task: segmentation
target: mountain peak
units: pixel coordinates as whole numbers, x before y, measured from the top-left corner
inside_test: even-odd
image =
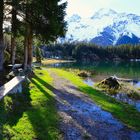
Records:
[[[100,18],[104,16],[109,16],[116,15],[118,13],[116,11],[111,9],[102,8],[100,9],[96,12],[95,13],[91,18],[93,19],[94,18]]]
[[[106,8],[102,8],[98,11],[101,11],[105,13],[112,13],[116,14],[117,12],[115,10],[108,8],[110,9]]]
[[[66,41],[74,42],[79,41],[83,42],[83,41],[87,42],[91,42],[97,44],[101,46],[106,46],[131,43],[134,44],[140,43],[140,16],[135,14],[127,13],[122,13],[113,11],[115,10],[109,9],[104,9],[102,8],[96,12],[92,18],[90,18],[80,17],[80,16],[76,14],[71,17],[67,20],[68,24],[68,31],[66,35],[65,40]]]

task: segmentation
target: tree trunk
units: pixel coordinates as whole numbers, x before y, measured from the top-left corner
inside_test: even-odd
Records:
[[[24,45],[24,70],[28,69],[27,68],[28,56],[28,28],[26,28],[25,40]]]
[[[12,30],[11,28],[12,33],[11,38],[11,62],[13,66],[15,64],[16,52],[16,41],[15,41],[17,30],[17,12],[13,3],[12,12]]]
[[[11,37],[11,62],[13,66],[15,64],[16,52],[16,46],[15,37]]]
[[[33,40],[33,34],[32,29],[30,25],[30,24],[27,23],[26,28],[25,44],[24,47],[24,69],[27,69],[27,66],[30,70],[31,69],[32,61],[32,46],[33,42],[32,44]]]
[[[2,0],[0,2],[0,71],[3,71],[4,55],[4,47],[5,49],[4,45],[3,32],[3,18],[4,12],[3,14],[4,6],[4,1]]]
[[[32,63],[33,52],[32,48],[33,40],[33,35],[32,28],[33,27],[29,26],[29,30],[28,39],[28,65],[29,69],[31,69]]]
[[[0,46],[0,71],[3,71],[4,67],[3,68],[4,60],[4,44],[1,40],[0,43],[1,41]]]

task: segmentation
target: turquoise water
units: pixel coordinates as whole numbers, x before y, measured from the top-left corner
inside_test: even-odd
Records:
[[[98,81],[98,77],[99,79],[100,80],[106,77],[116,75],[117,77],[133,79],[137,81],[138,80],[139,82],[140,78],[140,62],[131,62],[127,61],[125,62],[96,62],[88,64],[76,63],[64,63],[54,64],[50,66],[56,67],[67,68],[83,70],[91,71],[93,74],[93,78],[94,76],[97,81]]]

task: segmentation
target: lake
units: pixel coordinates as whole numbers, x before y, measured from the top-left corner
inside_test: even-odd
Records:
[[[97,82],[106,78],[110,76],[114,76],[114,75],[118,77],[130,79],[134,79],[136,81],[140,81],[140,62],[134,62],[129,61],[123,62],[105,62],[101,61],[103,62],[96,62],[88,64],[76,63],[61,63],[53,64],[50,66],[56,67],[67,68],[83,70],[92,71],[94,80]],[[137,83],[138,85],[140,84],[138,83]]]

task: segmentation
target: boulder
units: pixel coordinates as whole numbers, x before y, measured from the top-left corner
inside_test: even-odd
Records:
[[[112,89],[119,89],[120,87],[120,85],[116,77],[110,76],[112,77],[110,77],[106,79],[105,79],[98,84],[98,86],[103,87],[105,87],[110,89],[114,88]]]
[[[89,77],[89,74],[88,73],[83,71],[83,72],[78,73],[78,76],[86,78],[87,77]]]

